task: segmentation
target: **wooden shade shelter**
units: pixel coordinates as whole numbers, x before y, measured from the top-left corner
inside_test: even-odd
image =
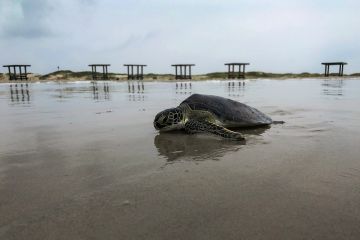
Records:
[[[108,80],[108,66],[109,68],[110,64],[89,64],[90,68],[91,66],[92,74],[92,79],[95,80]],[[102,74],[97,72],[97,67],[102,67]]]
[[[245,67],[246,65],[250,65],[250,63],[225,63],[226,66],[228,66],[228,79],[232,79],[239,78],[237,79],[243,78],[241,79],[245,78]],[[237,72],[235,66],[239,67]]]
[[[3,65],[3,67],[8,68],[9,78],[9,80],[28,80],[27,74],[27,67],[31,67],[31,65],[18,64],[16,65]]]
[[[347,64],[346,62],[324,62],[321,64],[325,66],[325,75],[324,73],[325,77],[331,76],[330,75],[330,66],[339,66],[338,76],[343,76],[344,72],[344,65],[348,65]]]
[[[140,64],[124,64],[125,67],[127,67],[127,76],[128,80],[143,80],[143,68],[147,66],[148,65]],[[134,68],[136,68],[136,73],[134,72]]]
[[[192,79],[191,68],[193,66],[195,66],[195,64],[174,64],[170,66],[176,67],[175,68],[175,79]]]

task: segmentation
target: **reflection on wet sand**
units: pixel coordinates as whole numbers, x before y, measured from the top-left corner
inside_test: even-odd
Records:
[[[207,160],[217,160],[224,156],[227,152],[237,152],[242,146],[246,144],[245,142],[240,142],[221,139],[214,137],[205,136],[200,134],[198,135],[190,135],[180,131],[179,132],[163,133],[159,133],[154,139],[154,144],[158,151],[159,155],[165,157],[169,163],[178,160],[202,161]],[[246,135],[247,139],[251,139],[253,135],[258,136],[265,132],[268,128],[243,129],[238,131]]]
[[[10,84],[10,94],[11,102],[16,102],[29,103],[30,101],[30,95],[29,86],[26,82],[26,84]]]
[[[190,82],[176,82],[175,86],[176,94],[181,94],[188,95],[186,94],[191,95],[192,93],[192,83]]]
[[[87,99],[90,93],[90,95],[92,100],[111,100],[110,90],[111,92],[110,86],[108,82],[94,81],[90,83],[85,83],[80,85],[74,84],[73,85],[66,83],[59,82],[55,84],[57,84],[57,88],[55,89],[47,89],[47,91],[54,91],[56,94],[51,95],[56,98],[61,100],[71,98],[79,97],[79,93],[81,95],[86,95]]]
[[[154,143],[158,151],[159,155],[165,157],[169,163],[178,160],[204,161],[205,160],[217,160],[223,156],[224,156],[226,152],[234,152],[238,151],[242,147],[239,143],[232,141],[225,141],[217,139],[211,139],[213,138],[205,139],[197,136],[178,133],[161,133],[155,136]]]
[[[244,95],[245,87],[245,81],[230,81],[226,83],[228,95],[230,97],[240,97]]]
[[[102,85],[101,85],[94,81],[93,83],[92,81],[92,85],[91,87],[94,101],[95,100],[110,100],[110,90],[109,86],[107,82],[103,82]]]
[[[145,95],[144,97],[145,87],[144,82],[140,81],[135,82],[133,81],[129,81],[127,82],[128,86],[128,90],[129,96],[128,100],[131,101],[145,101]]]
[[[322,93],[325,95],[334,96],[343,96],[344,94],[343,89],[344,85],[344,81],[341,79],[327,79],[323,81],[322,85],[323,89]]]

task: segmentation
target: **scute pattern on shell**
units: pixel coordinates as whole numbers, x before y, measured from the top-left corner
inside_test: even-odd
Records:
[[[217,96],[209,95],[197,94],[193,94],[182,102],[186,104],[193,110],[209,111],[215,115],[219,121],[225,124],[233,123],[239,126],[247,127],[264,125],[268,125],[272,123],[272,119],[263,113],[256,109],[245,104],[229,99]]]

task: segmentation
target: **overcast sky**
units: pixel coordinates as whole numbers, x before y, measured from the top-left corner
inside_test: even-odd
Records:
[[[146,72],[172,73],[171,63],[195,63],[194,73],[225,71],[224,62],[251,62],[248,70],[276,72],[323,72],[321,61],[345,61],[350,64],[344,68],[346,73],[360,72],[360,0],[176,0],[0,0],[0,64],[26,63],[32,65],[31,71],[41,73],[55,71],[59,65],[61,69],[80,70],[89,70],[88,63],[111,63],[110,72],[125,72],[124,63],[141,63],[148,64]]]

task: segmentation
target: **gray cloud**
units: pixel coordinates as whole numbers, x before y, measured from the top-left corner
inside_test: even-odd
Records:
[[[73,70],[85,69],[89,62],[105,61],[112,64],[112,70],[121,72],[121,64],[127,62],[139,62],[149,64],[149,72],[169,72],[173,70],[168,66],[174,62],[193,62],[198,65],[193,72],[223,71],[223,61],[248,61],[252,63],[248,69],[281,72],[322,72],[321,61],[349,61],[346,71],[353,72],[360,72],[360,33],[356,30],[360,23],[358,12],[360,2],[353,0],[336,1],[310,0],[297,1],[293,0],[280,0],[276,1],[264,0],[171,0],[100,0],[0,0],[0,43],[3,49],[0,57],[13,62],[30,62],[34,67],[34,71],[41,72],[52,71],[57,64]],[[17,49],[11,48],[16,43]]]
[[[35,0],[13,1],[4,0],[3,5],[7,5],[7,14],[12,15],[8,18],[4,20],[6,21],[2,23],[2,30],[1,32],[3,37],[14,38],[12,37],[31,38],[36,38],[49,36],[52,34],[50,25],[47,20],[47,16],[52,13],[52,8],[47,0]]]
[[[96,2],[96,0],[79,0],[80,2],[80,3],[88,5],[94,5]]]

